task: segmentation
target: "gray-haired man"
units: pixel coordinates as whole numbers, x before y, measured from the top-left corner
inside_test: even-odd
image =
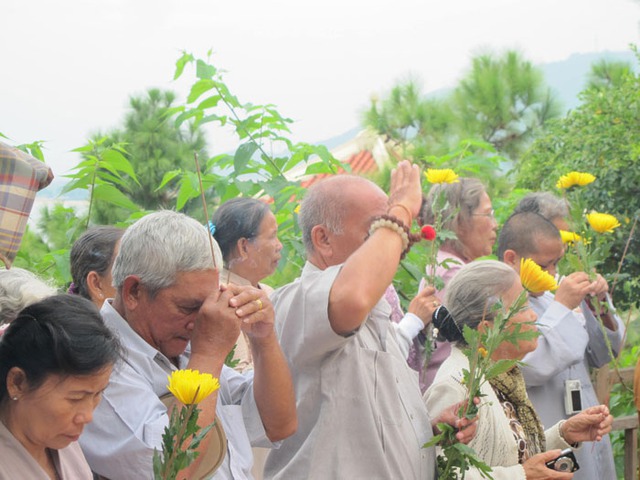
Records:
[[[228,439],[228,450],[222,465],[213,478],[251,479],[251,446],[268,446],[294,433],[297,423],[290,374],[273,329],[274,316],[271,304],[263,291],[250,287],[219,287],[217,272],[214,268],[208,230],[194,220],[176,212],[162,211],[144,217],[129,228],[123,237],[113,269],[113,281],[117,291],[115,299],[105,302],[101,312],[107,325],[119,333],[126,350],[125,363],[115,369],[92,423],[81,438],[81,444],[92,469],[102,476],[113,479],[152,478],[152,458],[154,449],[160,449],[163,431],[168,422],[167,409],[159,398],[167,393],[167,375],[179,368],[196,369],[220,378],[220,389],[199,404],[201,425],[209,424],[216,418],[222,423]],[[255,360],[255,376],[243,376],[224,366],[224,361],[239,335],[240,329],[248,333]],[[192,478],[202,458],[201,454],[196,462],[180,474],[180,478]],[[198,450],[206,452],[211,438],[209,433]]]

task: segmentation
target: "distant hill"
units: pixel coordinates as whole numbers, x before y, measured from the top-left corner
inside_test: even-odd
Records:
[[[637,61],[635,55],[631,52],[604,52],[600,53],[572,54],[567,60],[539,65],[539,67],[543,70],[545,78],[548,84],[559,98],[566,111],[576,108],[579,104],[578,94],[585,88],[588,74],[592,64],[604,58],[615,61],[623,61],[629,63],[637,71]]]

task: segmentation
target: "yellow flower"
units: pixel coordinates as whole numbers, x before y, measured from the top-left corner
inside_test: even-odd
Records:
[[[301,207],[301,205],[299,204],[295,207],[294,212],[294,213],[299,214]]]
[[[580,186],[584,186],[591,183],[596,180],[596,177],[589,173],[575,172],[576,171],[561,176],[556,185],[557,188],[562,189],[567,189],[576,185]]]
[[[219,381],[210,374],[206,373],[201,373],[197,370],[185,369],[174,371],[168,378],[169,383],[167,387],[172,394],[182,403],[185,405],[197,404],[203,400],[219,388]]]
[[[579,235],[573,232],[564,230],[560,230],[560,233],[563,243],[568,244],[572,244],[583,240],[583,238]]]
[[[553,276],[545,271],[531,259],[527,258],[528,259],[521,259],[520,270],[520,277],[523,287],[528,291],[532,293],[541,293],[545,291],[557,289],[557,284]]]
[[[453,170],[449,169],[427,169],[425,175],[429,183],[435,184],[448,183],[459,183],[458,176]]]
[[[484,358],[486,358],[488,354],[488,352],[485,348],[481,347],[478,350],[479,354]]]
[[[613,232],[614,229],[620,226],[620,224],[616,217],[610,214],[600,213],[594,211],[586,215],[587,220],[593,230],[599,233],[608,233]]]

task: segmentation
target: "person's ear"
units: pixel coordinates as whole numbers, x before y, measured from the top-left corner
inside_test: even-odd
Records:
[[[25,373],[20,367],[13,367],[7,372],[6,383],[6,388],[10,399],[18,399],[29,391],[28,381]]]
[[[317,225],[312,228],[311,233],[311,238],[315,252],[319,254],[324,258],[330,258],[333,254],[333,247],[331,243],[331,237],[327,228],[323,225]]]
[[[503,255],[503,262],[513,268],[517,271],[519,271],[520,263],[520,257],[514,250],[506,249]]]
[[[90,271],[87,276],[86,281],[87,288],[89,295],[91,299],[94,303],[98,302],[102,302],[104,299],[104,295],[102,287],[102,277],[95,271]]]
[[[142,300],[142,296],[146,294],[138,276],[134,275],[131,275],[126,277],[122,285],[117,294],[120,298],[120,300],[127,310],[135,310]]]
[[[249,245],[249,241],[246,237],[242,237],[237,240],[236,244],[237,256],[236,258],[244,260],[248,259],[249,255],[249,251],[248,247]]]

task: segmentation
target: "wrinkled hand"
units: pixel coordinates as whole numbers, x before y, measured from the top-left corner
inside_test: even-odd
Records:
[[[553,470],[546,466],[546,463],[555,459],[560,455],[561,450],[557,449],[535,455],[525,461],[522,465],[525,471],[526,480],[544,480],[548,479],[557,480],[568,480],[573,478],[574,473],[561,472]]]
[[[613,421],[613,416],[611,416],[608,407],[604,405],[597,405],[599,406],[590,407],[566,420],[563,424],[561,434],[568,443],[575,443],[587,441],[601,441],[602,437],[610,432]]]
[[[420,179],[420,172],[418,166],[411,163],[403,159],[391,173],[391,185],[389,193],[389,205],[399,204],[405,206],[411,213],[413,218],[417,218],[422,202],[422,193]]]
[[[236,309],[229,304],[235,294],[237,287],[222,285],[219,290],[212,292],[205,300],[197,314],[191,340],[191,348],[192,354],[203,354],[207,355],[226,354],[232,349],[236,342],[240,333],[240,327],[241,321],[236,314]]]
[[[598,273],[596,278],[591,284],[591,288],[589,294],[592,296],[596,296],[601,301],[606,300],[606,295],[609,291],[609,287],[606,279],[599,274]]]
[[[452,405],[441,412],[440,416],[432,422],[432,428],[434,429],[434,433],[437,433],[437,423],[445,423],[450,425],[457,429],[456,438],[460,443],[467,444],[472,440],[476,433],[478,416],[474,417],[473,419],[461,418],[458,417],[458,413],[462,407],[466,405],[467,401],[463,401]],[[473,402],[477,405],[480,403],[480,399],[476,397]]]
[[[564,305],[571,310],[577,308],[585,297],[587,295],[591,292],[592,283],[589,279],[589,276],[584,272],[574,272],[563,279],[560,284],[555,294],[555,300]]]
[[[431,322],[433,313],[440,304],[440,302],[435,295],[435,288],[427,286],[418,293],[410,303],[407,311],[416,315],[423,321],[424,326],[426,326]]]
[[[236,308],[236,315],[241,321],[241,329],[252,339],[258,339],[266,337],[274,333],[274,329],[275,313],[272,304],[264,290],[259,289],[252,286],[242,286],[240,291],[230,300],[230,305]]]

